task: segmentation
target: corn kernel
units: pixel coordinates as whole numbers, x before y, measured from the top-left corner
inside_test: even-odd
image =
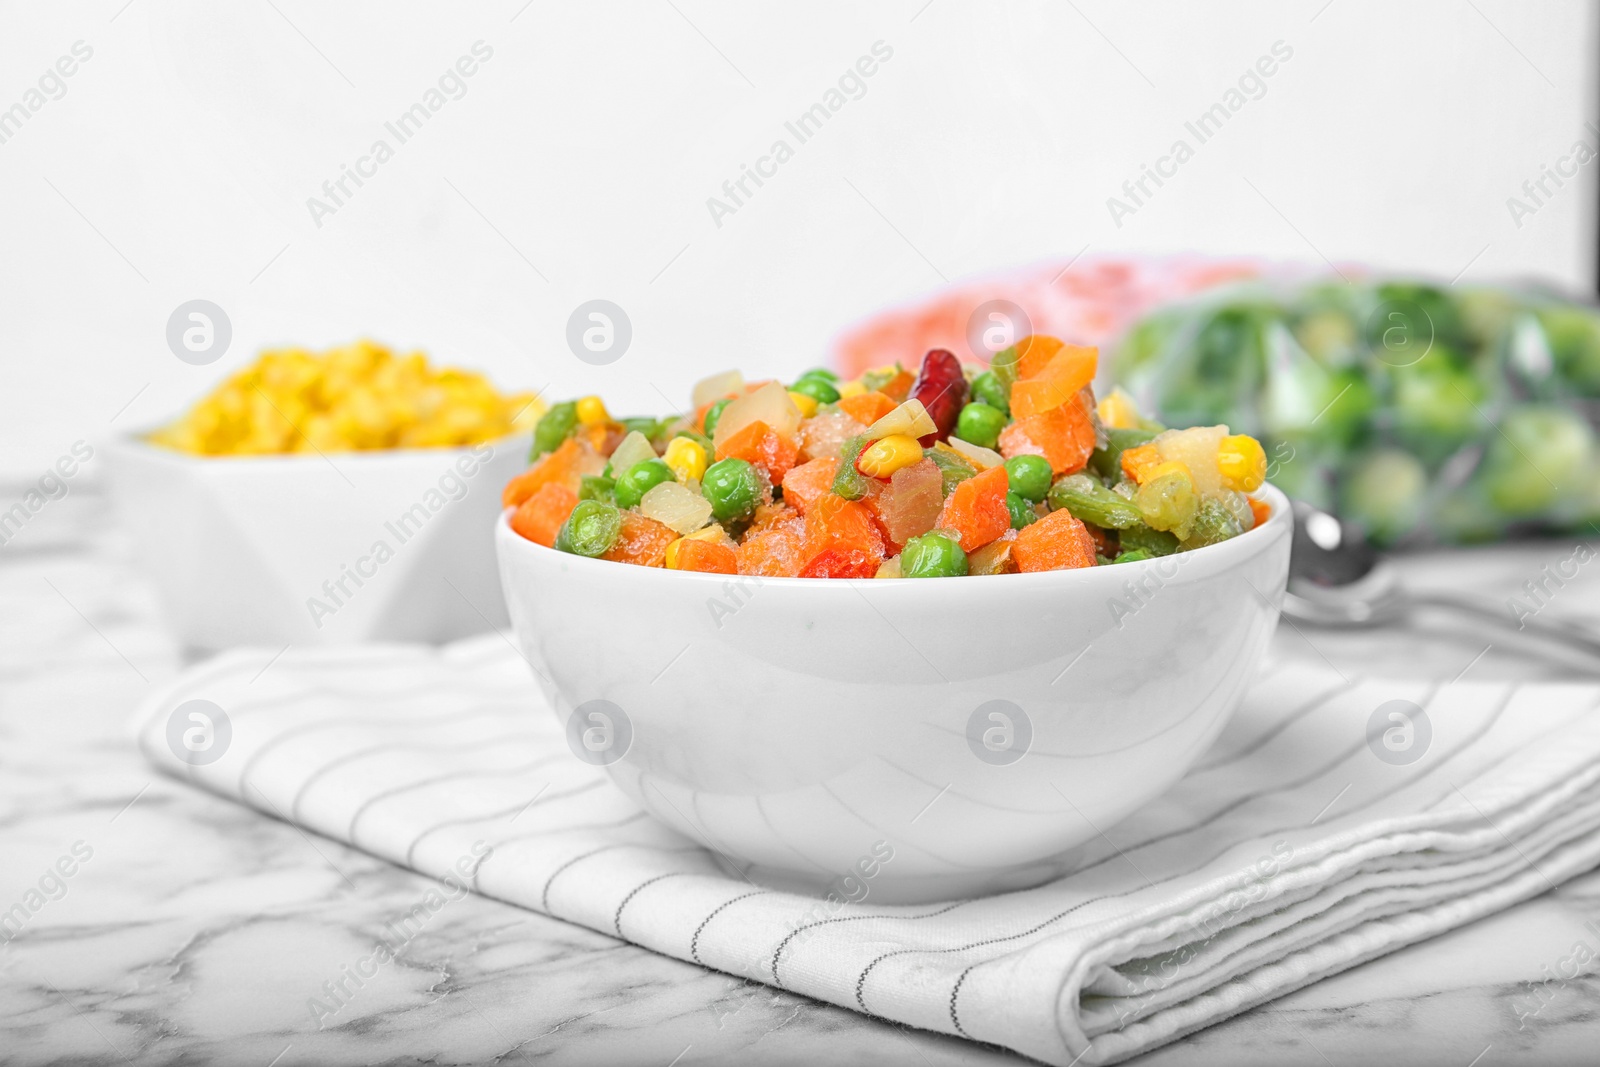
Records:
[[[1138,410],[1131,397],[1120,388],[1116,388],[1097,405],[1096,412],[1102,424],[1108,428],[1126,429],[1137,428],[1141,425],[1142,419]]]
[[[680,537],[673,541],[667,546],[664,557],[664,566],[668,569],[679,569],[678,564],[679,550],[680,546],[686,538]]]
[[[863,394],[867,391],[863,383],[858,380],[851,380],[838,383],[836,388],[841,398],[844,398]]]
[[[1260,487],[1266,476],[1267,462],[1263,448],[1257,440],[1247,435],[1231,435],[1224,438],[1218,450],[1218,461],[1225,488],[1242,492],[1252,492]]]
[[[707,458],[705,450],[699,443],[687,437],[680,436],[672,439],[668,444],[662,459],[680,483],[685,483],[703,478],[707,465]]]
[[[576,403],[576,412],[579,422],[586,426],[600,425],[609,421],[609,415],[601,399],[597,396],[590,395],[579,399]]]
[[[818,407],[817,401],[808,395],[790,390],[788,396],[799,410],[802,418],[809,418],[814,416]]]
[[[888,478],[896,471],[919,462],[923,457],[922,447],[918,439],[904,434],[894,434],[879,439],[861,453],[857,461],[857,468],[862,474],[875,478]]]

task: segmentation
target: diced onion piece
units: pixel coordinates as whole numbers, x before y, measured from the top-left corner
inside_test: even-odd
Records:
[[[976,445],[953,436],[948,439],[949,447],[977,465],[980,472],[993,467],[1002,466],[1005,461],[1003,456],[994,450]]]
[[[741,371],[731,370],[716,374],[701,380],[694,385],[692,392],[693,410],[698,411],[700,407],[740,390],[745,383]]]
[[[715,425],[714,444],[720,449],[726,440],[753,422],[763,422],[780,436],[795,441],[802,415],[782,384],[770,382],[746,396],[733,401],[723,410]]]
[[[897,579],[903,577],[901,566],[901,557],[897,554],[885,560],[879,567],[873,577],[883,579]]]
[[[899,434],[920,438],[938,432],[938,428],[920,400],[912,399],[904,402],[886,414],[871,426],[866,435],[869,440],[877,440],[889,436]]]
[[[626,435],[613,452],[610,458],[613,477],[619,477],[636,464],[647,460],[657,458],[656,452],[646,437],[638,431],[632,431]]]
[[[674,481],[659,483],[645,493],[639,504],[639,512],[646,517],[662,523],[680,535],[687,535],[705,526],[712,513],[712,504],[699,494]]]

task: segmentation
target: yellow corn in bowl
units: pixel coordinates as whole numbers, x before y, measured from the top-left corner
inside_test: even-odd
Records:
[[[301,349],[268,350],[167,426],[117,437],[110,450],[111,486],[119,514],[154,585],[171,633],[185,647],[212,650],[252,644],[271,650],[358,641],[444,641],[506,625],[491,538],[503,484],[526,467],[533,427],[546,408],[533,394],[502,394],[477,372],[432,366],[421,353],[400,355],[367,340],[315,354]]]

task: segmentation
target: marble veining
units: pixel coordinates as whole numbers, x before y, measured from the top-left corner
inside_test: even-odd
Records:
[[[39,902],[0,952],[0,1062],[20,1064],[213,1062],[247,1064],[346,1063],[805,1064],[843,1062],[946,1065],[1028,1062],[992,1048],[899,1027],[642,950],[610,937],[470,894],[450,902],[358,987],[348,973],[436,883],[152,773],[130,741],[127,716],[151,685],[183,667],[184,657],[160,628],[149,588],[129,564],[126,545],[103,522],[105,500],[78,488],[0,551],[0,713],[0,909]],[[1600,1039],[1600,957],[1567,978],[1559,972],[1580,943],[1600,952],[1600,873],[1592,873],[1513,909],[1312,985],[1133,1061],[1152,1064],[1409,1063],[1594,1063]],[[1521,657],[1475,635],[1451,636],[1452,620],[1440,620],[1426,637],[1281,632],[1273,655],[1319,658],[1403,676],[1472,670],[1474,677],[1566,677],[1572,668]],[[1420,584],[1471,584],[1500,600],[1571,545],[1545,543],[1406,560],[1407,572]],[[1586,572],[1547,609],[1576,618],[1600,601]],[[330,1015],[328,992],[341,979],[347,995]]]

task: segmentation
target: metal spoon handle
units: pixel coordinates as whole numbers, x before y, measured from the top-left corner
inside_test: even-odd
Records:
[[[1413,593],[1410,598],[1414,605],[1458,611],[1495,624],[1502,630],[1523,638],[1541,638],[1553,640],[1600,660],[1600,636],[1585,628],[1567,622],[1530,616],[1515,620],[1504,610],[1481,600],[1444,593]]]

